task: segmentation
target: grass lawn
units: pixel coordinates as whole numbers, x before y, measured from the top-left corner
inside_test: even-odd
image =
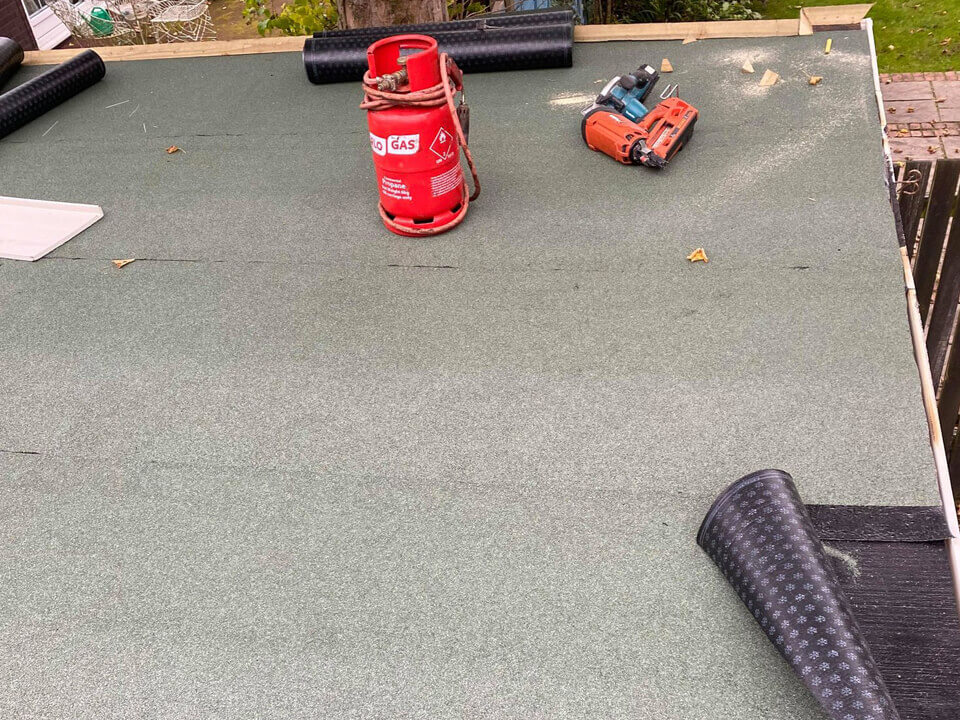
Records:
[[[876,38],[879,68],[881,72],[906,72],[960,70],[960,0],[878,0],[867,16],[873,19]],[[800,6],[796,0],[766,0],[754,3],[754,8],[768,18],[792,18],[798,15]],[[811,0],[806,4],[821,6],[847,4],[852,0]]]

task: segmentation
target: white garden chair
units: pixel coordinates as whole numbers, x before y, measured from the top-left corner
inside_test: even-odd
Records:
[[[161,5],[159,11],[152,15],[150,22],[154,30],[154,35],[157,42],[175,42],[212,40],[216,37],[214,28],[206,0],[166,5]]]

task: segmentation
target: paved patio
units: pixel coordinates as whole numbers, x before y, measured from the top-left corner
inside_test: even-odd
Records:
[[[897,159],[929,159],[960,156],[960,73],[953,71],[948,72],[916,73],[881,75],[882,89],[886,109],[891,148]]]

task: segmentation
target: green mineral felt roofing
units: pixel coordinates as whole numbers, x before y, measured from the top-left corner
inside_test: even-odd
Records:
[[[693,538],[716,493],[743,473],[772,465],[791,472],[808,503],[936,504],[938,499],[905,314],[897,243],[885,189],[867,36],[840,30],[827,57],[823,37],[577,45],[573,69],[468,76],[472,143],[484,190],[462,227],[435,239],[402,239],[382,229],[358,84],[311,87],[296,54],[112,63],[103,82],[0,142],[0,194],[103,205],[105,218],[39,263],[0,261],[0,619],[0,715],[5,717],[214,718],[819,718],[819,711]],[[702,111],[693,141],[664,172],[622,166],[582,145],[576,94],[592,96],[610,75],[669,57],[681,95]],[[783,76],[773,89],[757,86],[767,67]],[[684,257],[702,245],[711,262],[691,264]],[[139,258],[118,271],[114,258]],[[758,74],[739,72],[748,58]]]

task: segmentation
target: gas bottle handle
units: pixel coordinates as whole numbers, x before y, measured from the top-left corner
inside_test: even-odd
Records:
[[[463,73],[454,60],[448,57],[447,60],[447,72],[448,76],[452,81],[456,91],[462,91],[463,85]]]

